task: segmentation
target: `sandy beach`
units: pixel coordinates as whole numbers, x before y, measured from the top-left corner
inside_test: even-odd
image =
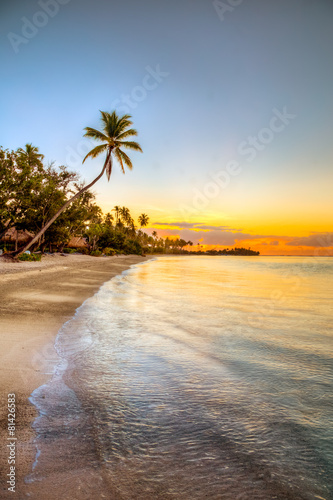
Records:
[[[38,498],[33,494],[29,494],[30,486],[25,484],[24,479],[31,471],[36,451],[33,440],[35,434],[30,425],[38,413],[28,399],[32,391],[47,381],[50,377],[58,358],[54,348],[54,340],[61,326],[74,315],[76,309],[99,289],[102,284],[131,266],[146,259],[138,256],[98,257],[75,255],[50,255],[44,257],[41,262],[33,262],[7,263],[0,261],[0,282],[1,334],[0,338],[1,360],[1,451],[0,456],[1,478],[1,498]],[[8,492],[7,476],[9,472],[8,457],[7,401],[8,395],[14,393],[16,401],[16,493]]]

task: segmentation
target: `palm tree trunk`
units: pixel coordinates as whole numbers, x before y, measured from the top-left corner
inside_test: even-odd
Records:
[[[112,151],[112,149],[109,149],[103,168],[101,172],[91,183],[84,187],[64,204],[48,222],[44,226],[32,239],[28,244],[18,251],[13,253],[16,257],[20,255],[26,251],[35,243],[39,240],[39,239],[66,208],[76,199],[83,193],[89,189],[103,176],[108,162]]]

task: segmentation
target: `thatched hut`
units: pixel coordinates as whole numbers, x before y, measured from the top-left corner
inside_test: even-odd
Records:
[[[33,234],[27,231],[19,230],[18,231],[14,228],[11,228],[2,236],[1,241],[4,245],[8,244],[11,246],[15,245],[15,249],[16,251],[19,246],[22,246],[28,242],[33,236]]]
[[[72,237],[68,244],[67,245],[68,248],[85,249],[83,248],[87,249],[88,247],[86,239],[81,237]]]

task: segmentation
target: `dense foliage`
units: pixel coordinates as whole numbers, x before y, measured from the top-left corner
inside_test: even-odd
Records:
[[[0,149],[0,237],[4,236],[10,229],[14,228],[21,234],[36,234],[73,193],[79,190],[79,179],[77,174],[70,171],[65,167],[44,166],[42,162],[43,157],[38,153],[38,149],[26,144],[25,150],[20,149],[16,152]],[[94,195],[88,190],[67,208],[35,245],[35,249],[39,247],[42,251],[47,247],[53,247],[62,248],[75,235],[81,235],[87,224],[101,216],[101,209],[94,204]]]
[[[43,165],[43,157],[36,148],[28,143],[25,148],[14,152],[0,148],[0,238],[4,239],[5,234],[15,228],[20,246],[20,236],[31,237],[42,229],[47,221],[54,215],[65,202],[81,189],[78,175],[63,166],[56,168],[52,165],[47,166]],[[156,233],[151,237],[141,230],[148,224],[149,216],[143,213],[138,217],[139,230],[128,208],[116,206],[113,210],[114,214],[103,215],[102,210],[95,203],[95,198],[92,192],[88,190],[81,194],[53,223],[33,246],[32,251],[69,251],[68,247],[73,237],[79,238],[78,251],[95,255],[107,254],[112,255],[119,253],[138,254],[155,252],[164,253],[176,253],[185,252],[184,247],[191,242],[158,238]],[[2,243],[2,249],[12,250],[15,244],[5,239]]]

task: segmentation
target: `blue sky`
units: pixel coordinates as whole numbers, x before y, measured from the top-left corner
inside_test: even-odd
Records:
[[[46,14],[38,17],[43,2],[2,0],[1,5],[1,59],[2,63],[0,145],[14,149],[30,142],[39,147],[48,161],[67,165],[80,172],[88,182],[102,167],[102,158],[80,165],[87,144],[81,141],[84,126],[99,126],[99,110],[111,110],[117,101],[120,112],[126,95],[132,95],[130,109],[145,154],[133,154],[134,170],[124,176],[116,171],[108,186],[106,179],[95,187],[99,202],[106,210],[118,203],[140,211],[140,205],[156,220],[179,220],[179,205],[191,205],[194,191],[209,182],[210,174],[225,168],[228,161],[236,160],[243,164],[242,174],[212,200],[202,213],[192,215],[198,222],[239,225],[249,231],[258,231],[260,211],[271,214],[275,224],[281,219],[281,234],[283,223],[282,213],[295,213],[294,227],[302,227],[301,216],[308,211],[316,216],[314,220],[322,220],[331,204],[333,117],[333,66],[332,61],[333,33],[333,5],[332,1],[288,0],[257,0],[239,2],[238,7],[229,7],[222,20],[211,0],[143,1],[125,0],[121,2],[62,0],[50,0],[57,13],[52,17]],[[270,123],[274,108],[281,111],[285,108],[296,117],[262,149],[250,163],[238,153],[239,144],[250,136],[255,136]],[[26,22],[46,24],[37,28],[29,39],[25,37]],[[155,78],[148,76],[157,70],[162,76]],[[18,42],[15,35],[23,36],[27,42]]]

